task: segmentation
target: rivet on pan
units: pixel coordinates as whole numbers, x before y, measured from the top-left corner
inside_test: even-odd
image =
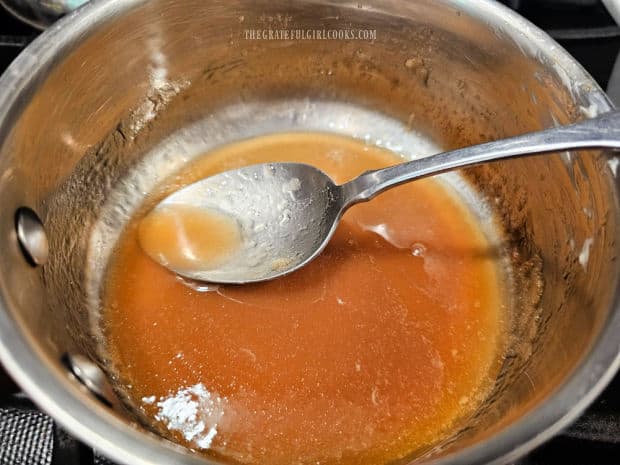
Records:
[[[68,353],[63,356],[62,360],[71,373],[76,377],[79,382],[83,385],[102,402],[111,407],[115,404],[116,397],[105,373],[98,365],[85,356],[78,354],[70,354]]]
[[[20,207],[15,214],[15,224],[18,242],[26,260],[33,266],[41,265],[45,264],[48,258],[49,250],[48,240],[43,225],[38,216],[33,210],[27,207]]]

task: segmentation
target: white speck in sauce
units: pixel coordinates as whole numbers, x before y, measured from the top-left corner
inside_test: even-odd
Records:
[[[371,393],[371,400],[373,404],[373,405],[377,406],[379,405],[378,396],[378,388],[375,386],[374,386]]]
[[[250,358],[252,362],[256,362],[257,358],[255,353],[251,350],[247,348],[241,348],[240,351],[244,353]]]
[[[584,242],[581,251],[579,255],[578,260],[582,267],[586,270],[589,259],[590,247],[592,246],[593,242],[593,238],[587,238]]]
[[[143,403],[149,405],[154,403],[156,399],[156,396],[152,395],[154,396],[144,397],[141,399]]]

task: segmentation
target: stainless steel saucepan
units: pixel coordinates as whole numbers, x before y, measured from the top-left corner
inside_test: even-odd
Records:
[[[570,56],[542,32],[500,4],[490,1],[429,0],[353,2],[301,1],[96,0],[58,22],[32,43],[0,78],[0,360],[33,400],[72,433],[118,462],[135,464],[164,463],[201,464],[208,460],[148,432],[124,406],[122,392],[115,391],[101,330],[100,296],[106,264],[123,225],[159,182],[196,156],[222,144],[266,133],[307,130],[335,132],[367,140],[411,158],[580,120],[611,110],[611,104],[596,84]],[[507,464],[555,434],[575,419],[611,379],[620,362],[620,314],[618,298],[619,198],[617,171],[620,160],[611,152],[591,151],[515,160],[468,169],[446,177],[478,217],[506,270],[508,350],[492,393],[461,431],[414,459],[429,465]]]

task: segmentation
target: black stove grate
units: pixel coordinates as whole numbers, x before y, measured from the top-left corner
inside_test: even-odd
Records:
[[[603,88],[607,87],[620,47],[620,29],[606,11],[600,0],[502,0],[508,5],[545,30],[558,41],[584,66]],[[23,395],[18,393],[18,388],[0,368],[0,465],[112,465],[108,461],[65,433],[48,417],[37,410]],[[610,386],[577,422],[557,437],[539,448],[515,465],[620,465],[620,376],[617,376]],[[0,7],[0,73],[4,70],[26,45],[38,35],[38,31],[17,21]]]

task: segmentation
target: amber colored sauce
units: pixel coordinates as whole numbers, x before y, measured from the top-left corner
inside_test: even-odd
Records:
[[[154,209],[143,218],[138,228],[138,237],[141,248],[152,258],[158,262],[167,265],[176,270],[212,269],[222,263],[241,246],[241,231],[235,220],[220,212],[194,206],[182,205],[165,205]]]
[[[153,260],[141,249],[138,239],[139,216],[123,233],[108,272],[104,300],[108,349],[123,390],[143,419],[169,438],[201,452],[233,462],[264,465],[317,464],[380,464],[411,454],[448,436],[478,407],[493,381],[502,345],[502,305],[494,253],[467,210],[440,181],[423,180],[398,187],[347,212],[329,246],[315,261],[289,276],[262,284],[200,288],[183,282]],[[220,171],[254,163],[286,160],[313,164],[341,182],[367,171],[399,162],[390,152],[343,137],[323,134],[283,134],[258,138],[221,148],[198,160],[162,187],[162,193]]]

